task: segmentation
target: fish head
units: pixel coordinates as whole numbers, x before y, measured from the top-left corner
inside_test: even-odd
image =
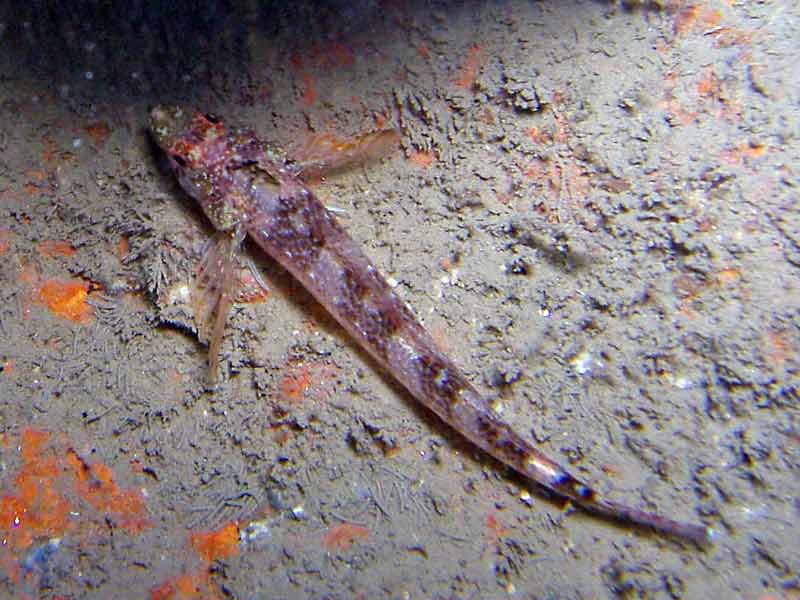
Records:
[[[213,115],[184,109],[178,106],[158,105],[150,111],[149,128],[152,137],[161,150],[165,153],[174,169],[179,172],[188,169],[202,169],[215,162],[220,158],[221,143],[226,131],[221,122]]]
[[[157,106],[151,110],[149,124],[151,136],[167,157],[183,189],[197,201],[216,229],[223,231],[231,230],[238,226],[243,218],[242,202],[237,202],[235,194],[229,188],[231,180],[230,166],[237,163],[236,135],[227,131],[224,125],[214,115],[198,112],[191,112],[176,106]]]

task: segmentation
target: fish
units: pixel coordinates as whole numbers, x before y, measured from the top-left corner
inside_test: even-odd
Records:
[[[386,130],[366,135],[362,153],[357,142],[339,143],[326,139],[317,147],[304,147],[298,160],[289,157],[285,151],[261,139],[249,128],[229,126],[214,114],[163,105],[150,110],[149,129],[153,140],[166,156],[184,191],[197,202],[217,232],[207,247],[198,276],[208,298],[201,311],[201,320],[209,320],[209,369],[215,378],[227,313],[236,298],[237,274],[242,261],[242,243],[247,237],[297,279],[386,372],[396,379],[413,397],[477,447],[531,481],[593,513],[703,545],[712,542],[716,531],[701,523],[684,522],[606,497],[543,453],[505,421],[456,364],[444,352],[355,241],[304,180],[304,156],[310,163],[306,172],[319,176],[328,167],[338,169],[370,158],[397,139],[397,132]]]

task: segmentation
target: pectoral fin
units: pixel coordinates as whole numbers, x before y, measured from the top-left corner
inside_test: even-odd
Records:
[[[365,134],[352,139],[344,139],[328,133],[318,134],[311,137],[293,153],[292,158],[299,164],[299,176],[306,180],[321,177],[327,174],[371,161],[386,156],[396,145],[400,137],[398,132],[393,129],[386,129]]]
[[[200,340],[209,344],[209,378],[212,383],[216,381],[219,363],[219,354],[227,318],[234,300],[238,292],[237,272],[240,261],[241,238],[230,232],[219,232],[209,240],[197,269],[195,284],[192,294],[193,309]]]

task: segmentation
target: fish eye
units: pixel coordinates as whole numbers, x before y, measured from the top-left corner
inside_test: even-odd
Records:
[[[208,121],[213,124],[218,124],[219,122],[219,118],[215,115],[212,113],[205,113],[204,118]]]
[[[186,160],[181,156],[177,154],[172,155],[173,160],[180,166],[185,168],[186,164]]]

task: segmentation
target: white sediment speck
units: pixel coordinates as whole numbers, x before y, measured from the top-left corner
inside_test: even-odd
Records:
[[[593,368],[595,361],[592,355],[589,351],[582,351],[571,360],[570,363],[578,374],[583,375],[592,373]],[[601,362],[599,366],[602,366]]]
[[[674,386],[680,389],[688,389],[693,387],[693,382],[688,378],[684,376],[680,375],[674,378],[673,383]]]
[[[185,283],[178,283],[170,288],[167,297],[168,304],[172,305],[181,304],[187,304],[191,298],[191,291],[189,285]]]
[[[240,531],[239,539],[243,542],[255,542],[265,538],[271,537],[271,531],[267,520],[251,521],[247,526]]]

